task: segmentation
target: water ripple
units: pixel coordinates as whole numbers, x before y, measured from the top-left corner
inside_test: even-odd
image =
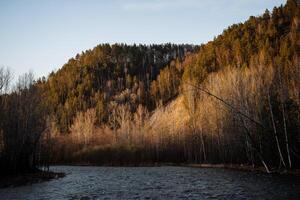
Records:
[[[264,199],[270,199],[274,200],[285,199],[300,199],[300,183],[299,179],[294,179],[278,176],[273,177],[267,175],[243,172],[221,169],[202,169],[178,167],[142,167],[138,168],[130,167],[90,167],[56,166],[51,170],[67,173],[67,176],[61,179],[51,181],[32,185],[13,188],[0,189],[0,199],[8,200],[13,199],[31,200],[32,199],[53,199],[58,200],[63,199],[82,200],[115,199],[199,199]]]

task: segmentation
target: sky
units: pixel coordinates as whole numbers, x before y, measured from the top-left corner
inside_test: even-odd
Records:
[[[101,43],[117,43],[138,44],[165,43],[169,42],[176,43],[203,44],[211,40],[231,24],[243,22],[251,16],[261,15],[267,9],[272,10],[274,6],[279,6],[285,3],[285,0],[0,0],[0,67],[7,67],[11,69],[15,77],[32,70],[36,77],[46,76],[52,71],[58,69],[71,58],[85,50],[90,49]]]

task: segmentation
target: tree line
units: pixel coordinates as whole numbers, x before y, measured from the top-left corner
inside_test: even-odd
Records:
[[[40,141],[43,136],[43,133],[46,128],[46,116],[45,107],[42,102],[42,91],[38,84],[36,84],[32,73],[28,73],[20,76],[15,84],[11,87],[12,73],[7,69],[2,67],[0,70],[0,173],[8,174],[8,173],[12,174],[26,172],[32,172],[38,170],[37,166],[42,166],[44,165],[41,158],[39,149]]]

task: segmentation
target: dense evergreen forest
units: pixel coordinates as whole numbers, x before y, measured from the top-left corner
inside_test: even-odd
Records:
[[[274,8],[272,12],[266,10],[263,15],[255,17],[251,16],[246,22],[232,25],[212,41],[199,46],[166,44],[160,45],[149,45],[103,44],[77,55],[71,59],[59,70],[50,74],[48,78],[42,78],[35,81],[30,73],[20,77],[16,85],[10,90],[11,75],[8,69],[0,68],[0,171],[13,173],[32,170],[39,166],[55,163],[114,165],[138,165],[171,162],[172,163],[216,163],[241,164],[265,167],[266,171],[300,168],[300,3],[296,0],[288,0],[286,5]]]

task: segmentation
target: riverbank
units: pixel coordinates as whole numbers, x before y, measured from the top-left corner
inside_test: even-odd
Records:
[[[252,172],[267,173],[264,167],[260,166],[256,166],[239,164],[198,164],[178,163],[165,162],[163,163],[145,163],[125,164],[121,165],[107,164],[87,163],[70,163],[58,164],[57,166],[65,165],[68,166],[91,166],[112,167],[154,167],[173,166],[187,167],[200,168],[214,168],[227,169],[241,171]],[[300,169],[294,169],[282,171],[276,169],[272,169],[269,174],[272,174],[287,175],[300,177]]]
[[[200,168],[218,168],[234,170],[243,171],[254,172],[267,173],[264,167],[254,167],[250,165],[246,165],[230,164],[186,164],[188,165],[183,165],[187,167]],[[283,171],[273,170],[269,173],[271,174],[278,174],[295,176],[300,177],[300,169],[294,169],[290,170],[287,170]]]
[[[49,172],[43,171],[36,171],[38,172],[22,174],[14,175],[0,175],[0,188],[13,187],[21,186],[25,185],[29,185],[42,182],[60,178],[64,177],[66,175],[63,173]]]

